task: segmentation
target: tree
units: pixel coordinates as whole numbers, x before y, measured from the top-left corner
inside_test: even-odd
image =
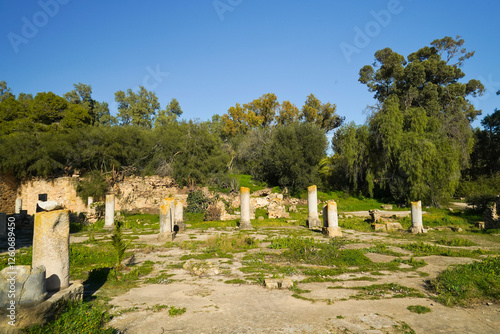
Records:
[[[168,123],[173,122],[177,120],[177,118],[181,116],[183,112],[178,101],[174,98],[170,101],[170,102],[165,109],[160,111],[158,117],[157,117],[155,122],[155,126],[163,126],[167,124]]]
[[[460,68],[465,60],[474,54],[461,48],[464,42],[457,36],[456,40],[449,37],[433,41],[430,47],[425,47],[409,55],[407,59],[387,48],[375,52],[375,66],[367,65],[360,70],[359,81],[367,86],[379,103],[374,109],[369,119],[369,133],[372,150],[372,163],[375,185],[389,192],[398,201],[423,200],[430,204],[436,205],[453,195],[462,171],[468,164],[473,142],[473,135],[470,123],[481,113],[466,98],[482,94],[484,88],[480,82],[473,79],[465,83],[459,82],[465,75]]]
[[[274,123],[276,115],[279,109],[280,105],[275,94],[273,93],[267,93],[249,103],[244,105],[245,109],[254,113],[261,122],[259,125],[262,127],[269,127]]]
[[[7,83],[4,81],[0,81],[0,102],[4,101],[4,100],[14,96],[11,92],[11,90],[8,86],[7,88]]]
[[[102,125],[112,125],[116,123],[116,121],[113,116],[110,115],[108,103],[104,102],[98,102],[92,98],[92,87],[89,85],[79,83],[73,85],[75,89],[63,95],[66,100],[71,104],[75,104],[80,106],[84,108],[88,113],[91,119],[91,124],[95,126]]]
[[[328,103],[324,104],[311,93],[307,98],[303,107],[302,108],[300,117],[303,121],[316,124],[321,128],[328,132],[340,126],[345,118],[339,117],[336,113],[336,105]]]
[[[294,123],[294,124],[283,126],[278,126],[272,129],[271,136],[269,143],[265,146],[264,151],[262,164],[265,181],[269,184],[279,186],[283,188],[287,187],[292,192],[297,192],[307,188],[310,184],[315,184],[319,181],[318,164],[322,158],[326,155],[327,142],[325,132],[316,125],[309,123]]]
[[[130,125],[135,125],[151,129],[157,112],[161,108],[155,93],[147,91],[143,86],[139,86],[139,92],[135,93],[129,88],[126,93],[122,91],[115,92],[115,100],[118,104],[118,118],[122,126]]]
[[[276,116],[276,121],[278,125],[284,125],[296,123],[299,121],[299,109],[293,104],[289,101],[283,101],[281,104],[279,115]]]
[[[248,132],[251,128],[254,128],[262,124],[262,117],[257,116],[255,112],[246,108],[238,103],[234,107],[230,107],[227,114],[225,114],[221,117],[222,129],[223,132],[226,137],[234,136],[238,134],[244,134]]]

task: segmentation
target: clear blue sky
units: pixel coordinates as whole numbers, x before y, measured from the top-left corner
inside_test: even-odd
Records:
[[[500,1],[417,1],[405,0],[361,1],[227,0],[101,1],[66,0],[16,1],[0,0],[0,80],[6,81],[14,94],[50,91],[60,95],[73,89],[73,84],[81,82],[92,86],[94,99],[109,102],[112,113],[116,112],[114,92],[143,85],[157,93],[162,109],[173,98],[178,99],[184,112],[183,118],[206,120],[215,114],[224,114],[235,102],[246,103],[268,92],[275,93],[280,101],[289,100],[301,108],[308,94],[313,93],[323,102],[335,103],[339,114],[358,124],[366,122],[365,107],[374,103],[371,93],[358,81],[358,71],[364,65],[373,63],[375,51],[388,47],[405,56],[439,38],[459,35],[465,39],[465,48],[477,52],[463,67],[466,77],[480,79],[487,88],[485,96],[472,100],[476,107],[483,110],[483,116],[500,107],[500,97],[494,94],[500,87],[500,48]],[[356,52],[346,57],[340,45],[357,47]],[[369,33],[365,39],[355,39],[358,29]]]

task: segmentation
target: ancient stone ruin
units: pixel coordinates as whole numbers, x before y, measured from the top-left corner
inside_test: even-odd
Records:
[[[285,207],[282,194],[270,194],[268,195],[269,203],[267,208],[268,212],[268,218],[272,219],[277,218],[290,218],[290,216]]]
[[[111,193],[106,195],[105,214],[105,224],[104,226],[108,228],[112,228],[114,225],[115,204],[115,197],[114,193]]]
[[[241,218],[239,228],[242,229],[252,229],[252,227],[250,217],[250,189],[245,187],[241,187],[240,190],[240,206]]]
[[[187,195],[175,195],[174,199],[175,205],[174,222],[180,232],[186,229],[184,222],[183,214],[184,206],[187,206]]]
[[[424,233],[426,232],[423,227],[421,201],[417,201],[419,202],[411,202],[411,217],[412,225],[409,231],[415,234],[420,233]]]
[[[47,291],[58,291],[69,286],[69,210],[56,210],[54,211],[42,212],[35,215],[35,220],[33,240],[33,247],[32,266],[35,268],[39,266],[44,266],[46,270],[46,285]]]
[[[318,207],[317,198],[317,185],[313,185],[308,187],[308,226],[310,229],[321,228],[321,221],[319,218],[317,205]]]
[[[159,218],[160,222],[160,229],[158,239],[164,241],[172,241],[174,237],[175,213],[175,200],[172,196],[167,198],[163,198],[161,201]]]
[[[323,209],[323,233],[330,237],[342,237],[342,233],[338,223],[337,203],[333,200],[329,200]]]
[[[496,198],[492,205],[487,209],[486,210],[484,214],[484,228],[489,229],[496,229],[500,228],[500,195],[496,197]]]

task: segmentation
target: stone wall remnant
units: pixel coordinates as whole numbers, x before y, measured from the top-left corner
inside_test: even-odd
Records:
[[[283,199],[283,195],[281,194],[269,194],[268,196],[269,200],[269,204],[267,208],[268,212],[268,218],[272,219],[275,218],[290,218],[290,215],[286,210]]]

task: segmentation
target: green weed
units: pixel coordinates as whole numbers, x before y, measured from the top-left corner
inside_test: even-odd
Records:
[[[407,307],[408,310],[414,313],[420,314],[424,314],[432,311],[431,310],[431,309],[427,307],[419,305],[412,305]]]
[[[441,303],[448,306],[473,304],[475,302],[487,300],[496,301],[500,300],[500,281],[498,278],[500,275],[500,257],[489,257],[481,262],[476,261],[470,264],[458,265],[447,269],[430,282],[430,287],[432,291],[438,294],[436,299]]]

